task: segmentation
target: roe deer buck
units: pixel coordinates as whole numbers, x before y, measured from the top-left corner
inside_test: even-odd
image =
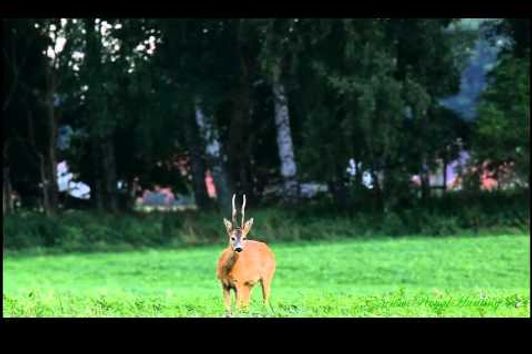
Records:
[[[248,307],[253,286],[260,281],[262,286],[262,292],[264,305],[268,305],[271,288],[271,284],[275,269],[275,260],[273,252],[265,243],[253,240],[247,240],[247,236],[253,223],[253,217],[244,223],[246,199],[245,194],[243,197],[243,202],[241,210],[242,220],[239,227],[236,219],[237,215],[237,211],[235,205],[235,200],[236,194],[232,196],[232,223],[225,219],[223,219],[229,238],[229,245],[222,253],[219,259],[217,267],[217,276],[222,285],[224,301],[227,314],[231,314],[231,290],[235,290],[237,304],[240,309]]]

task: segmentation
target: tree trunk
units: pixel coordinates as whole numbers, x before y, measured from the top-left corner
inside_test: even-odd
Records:
[[[56,81],[55,74],[52,67],[46,61],[46,77],[47,89],[45,103],[46,101],[46,107],[48,135],[48,145],[46,157],[44,162],[46,170],[45,174],[47,182],[45,186],[48,196],[48,203],[45,209],[48,216],[56,213],[58,204],[57,166],[56,150],[57,140],[57,118],[54,106],[54,95],[56,91]]]
[[[252,64],[246,49],[246,44],[242,38],[242,21],[239,20],[237,26],[237,55],[239,59],[240,67],[239,83],[233,98],[233,111],[231,117],[231,122],[229,132],[228,151],[230,158],[231,175],[235,185],[236,190],[247,195],[248,200],[254,199],[254,192],[252,184],[251,161],[252,161],[251,144],[254,131],[250,127],[250,123],[252,111],[249,77]]]
[[[240,86],[234,100],[234,106],[229,133],[228,150],[231,164],[230,165],[233,178],[235,185],[241,193],[246,193],[249,199],[252,199],[253,191],[251,183],[251,146],[250,141],[253,133],[249,126],[250,117],[251,113],[249,91],[248,93],[247,82],[241,82]]]
[[[84,20],[86,33],[85,36],[86,43],[85,66],[89,89],[87,96],[88,115],[91,121],[90,130],[90,137],[92,164],[92,169],[91,173],[92,181],[91,196],[98,211],[103,211],[109,204],[107,199],[109,187],[108,188],[109,180],[106,176],[106,164],[112,164],[105,155],[109,147],[103,147],[106,143],[105,138],[110,134],[107,127],[102,125],[102,119],[111,117],[101,117],[104,114],[103,109],[107,103],[105,100],[105,93],[101,91],[101,85],[96,81],[95,74],[101,71],[101,38],[99,33],[100,25],[96,25],[95,18],[87,18]]]
[[[443,193],[446,193],[447,189],[447,172],[446,174],[447,169],[447,165],[448,163],[446,158],[444,158],[443,161]]]
[[[100,139],[92,133],[91,138],[91,147],[92,167],[91,174],[93,186],[91,192],[91,197],[94,201],[94,204],[99,211],[103,210],[104,206],[102,174],[100,161],[101,157],[100,147],[101,143]]]
[[[354,160],[356,169],[354,177],[355,185],[358,189],[361,185],[362,187],[362,182],[363,170],[359,160],[355,159]],[[360,164],[360,169],[359,167]]]
[[[279,61],[273,71],[273,85],[272,85],[274,101],[275,123],[277,131],[277,139],[278,151],[281,164],[281,174],[283,181],[283,200],[290,203],[297,201],[298,191],[297,172],[294,154],[290,124],[290,120],[288,106],[288,100],[283,83],[281,82],[280,67]]]
[[[3,169],[3,215],[7,214],[5,213],[10,213],[10,210],[8,210],[8,200],[7,195],[9,195],[8,193],[7,182],[7,178],[6,178],[8,174],[7,172],[7,168],[5,166]]]
[[[206,165],[203,158],[201,142],[199,135],[193,120],[187,118],[184,126],[186,143],[189,148],[190,168],[191,168],[192,184],[194,196],[197,207],[201,210],[209,209],[210,204],[209,197],[207,193],[205,180],[206,172]]]
[[[212,117],[205,115],[201,100],[197,99],[195,103],[195,117],[202,139],[205,143],[205,147],[208,164],[211,169],[216,188],[219,210],[225,214],[231,210],[231,201],[230,190],[224,162],[222,157],[221,146],[219,139],[217,130],[214,124]]]
[[[422,173],[420,178],[421,182],[421,194],[422,200],[427,200],[430,194],[430,185],[427,177],[425,173]]]
[[[41,180],[41,184],[43,196],[43,208],[46,214],[49,216],[51,215],[50,210],[51,212],[51,207],[49,191],[50,190],[48,186],[49,182],[46,171],[47,171],[44,157],[41,152],[38,154],[39,158],[40,176]]]
[[[31,109],[28,109],[27,112],[28,136],[31,148],[37,158],[38,161],[40,181],[40,186],[42,190],[42,206],[46,213],[49,213],[50,207],[49,189],[47,186],[49,182],[48,182],[46,165],[44,157],[41,151],[38,150],[36,145],[34,127]]]
[[[129,187],[127,200],[125,204],[128,211],[132,211],[135,206],[137,196],[137,192],[139,191],[140,186],[138,177],[134,177],[129,180],[130,181],[128,185]]]
[[[430,195],[430,188],[429,173],[427,170],[425,162],[427,161],[423,157],[422,161],[422,165],[420,171],[421,191],[422,200],[427,200],[427,199]]]
[[[105,189],[105,205],[106,209],[112,212],[116,212],[118,210],[117,191],[117,177],[116,168],[115,151],[112,136],[106,136],[102,145],[101,145],[103,152],[103,156],[102,162],[103,166],[103,177]]]
[[[371,173],[374,189],[374,211],[380,213],[384,211],[384,204],[382,187],[377,174],[372,168]]]
[[[346,187],[344,183],[341,179],[335,179],[328,182],[329,189],[333,197],[334,202],[337,207],[341,210],[346,210],[349,205],[348,196]]]
[[[14,209],[13,205],[13,201],[11,197],[12,190],[11,187],[10,178],[9,167],[3,167],[3,215],[7,214],[12,213]]]
[[[3,189],[3,216],[7,213],[11,213],[13,210],[11,194],[11,189],[10,176],[8,164],[8,150],[9,142],[5,141],[3,148]]]

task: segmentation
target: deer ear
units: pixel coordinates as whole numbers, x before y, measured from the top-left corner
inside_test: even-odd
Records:
[[[227,232],[231,232],[232,230],[232,223],[228,220],[224,218],[223,221],[225,226],[227,230]]]
[[[244,236],[245,234],[246,236],[249,232],[252,226],[254,218],[250,218],[249,220],[245,222],[243,229]]]

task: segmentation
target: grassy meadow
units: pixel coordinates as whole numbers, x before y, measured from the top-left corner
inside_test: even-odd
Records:
[[[426,237],[383,237],[336,241],[269,242],[277,257],[277,272],[272,285],[272,310],[262,307],[260,286],[254,287],[251,309],[236,316],[272,317],[530,317],[530,239],[528,235],[500,235],[496,236]],[[178,248],[151,249],[112,253],[72,253],[60,255],[42,255],[20,252],[4,254],[3,312],[5,317],[216,317],[224,316],[221,288],[215,277],[216,261],[224,245]]]

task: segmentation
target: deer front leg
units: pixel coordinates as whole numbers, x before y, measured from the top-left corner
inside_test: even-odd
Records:
[[[226,315],[229,316],[231,315],[231,303],[230,288],[222,284],[223,292],[224,303],[226,311]]]
[[[244,310],[248,308],[250,300],[251,289],[252,288],[246,285],[242,285],[238,287],[237,288],[237,302],[239,310]]]

